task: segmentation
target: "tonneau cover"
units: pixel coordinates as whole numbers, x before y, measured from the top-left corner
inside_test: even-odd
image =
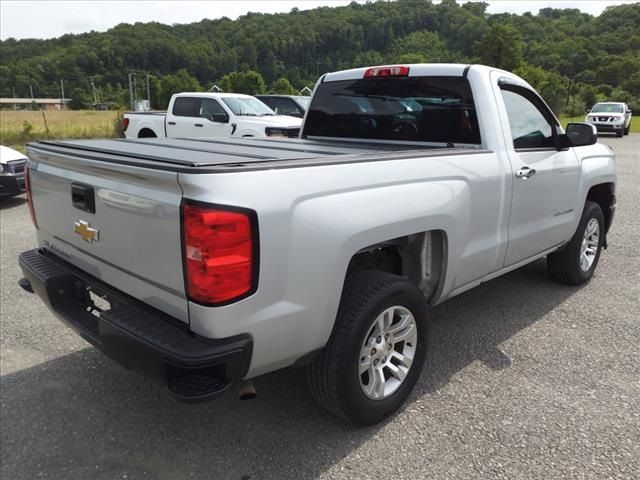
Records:
[[[390,153],[415,155],[419,151],[421,156],[478,152],[478,149],[462,148],[445,148],[432,146],[365,142],[318,141],[302,139],[261,139],[249,138],[235,139],[231,138],[219,139],[183,139],[179,138],[161,139],[115,139],[42,141],[29,144],[30,148],[98,160],[111,161],[117,163],[129,163],[133,161],[141,166],[154,166],[161,169],[180,170],[187,169],[191,171],[195,168],[209,171],[213,168],[218,171],[227,171],[243,167],[256,168],[276,168],[311,165],[321,163],[339,163],[353,161],[363,161],[363,157],[371,158],[381,155],[388,157]]]

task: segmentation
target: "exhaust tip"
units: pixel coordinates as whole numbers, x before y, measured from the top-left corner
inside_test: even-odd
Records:
[[[237,384],[237,392],[239,400],[249,400],[255,398],[257,395],[253,382],[250,380],[243,380]]]

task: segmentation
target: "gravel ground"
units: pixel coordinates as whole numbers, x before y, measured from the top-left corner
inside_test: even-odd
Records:
[[[16,262],[17,254],[35,245],[24,198],[4,201],[1,206],[1,475],[3,479],[163,479],[196,478],[246,479],[373,478],[414,479],[421,478],[640,479],[640,227],[640,134],[602,139],[618,152],[618,209],[608,243],[593,281],[581,289],[553,284],[547,277],[544,261],[540,261],[474,289],[434,309],[427,368],[402,412],[382,425],[359,430],[334,419],[315,406],[305,388],[302,371],[285,370],[256,380],[258,398],[243,403],[230,394],[215,402],[197,405],[176,404],[160,387],[112,363],[55,319],[38,299],[20,290],[15,283],[21,277]]]

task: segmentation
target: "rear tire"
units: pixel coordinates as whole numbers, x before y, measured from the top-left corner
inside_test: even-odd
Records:
[[[405,278],[384,272],[369,270],[354,272],[347,277],[333,332],[321,355],[307,367],[308,384],[312,395],[319,405],[329,412],[350,422],[362,425],[371,425],[379,422],[397,410],[412,391],[423,367],[426,355],[427,305],[423,294]]]
[[[547,264],[551,277],[560,282],[575,286],[584,284],[590,280],[596,268],[604,242],[605,231],[604,226],[604,217],[600,206],[595,202],[587,201],[579,224],[570,242],[562,249],[547,256]]]

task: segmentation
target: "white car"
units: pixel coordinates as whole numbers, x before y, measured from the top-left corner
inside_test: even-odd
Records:
[[[614,132],[619,137],[629,134],[631,121],[632,112],[626,103],[618,102],[601,102],[594,105],[585,118],[586,122],[592,124],[597,128],[598,132]]]
[[[15,196],[24,193],[25,189],[25,183],[24,174],[27,158],[21,153],[8,147],[0,145],[0,198],[5,198]]]
[[[124,116],[123,126],[126,138],[148,138],[239,137],[298,137],[302,119],[278,114],[261,101],[252,96],[242,94],[199,92],[200,93],[186,92],[173,95],[169,104],[167,112],[127,112]]]

